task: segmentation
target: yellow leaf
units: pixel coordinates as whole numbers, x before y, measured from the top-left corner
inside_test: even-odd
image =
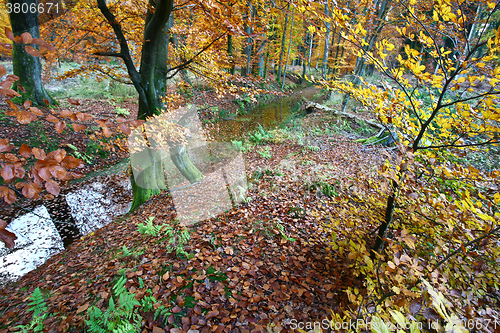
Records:
[[[500,204],[500,193],[495,193],[493,197],[494,197],[495,204]]]

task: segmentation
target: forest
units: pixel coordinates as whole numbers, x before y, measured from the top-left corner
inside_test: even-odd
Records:
[[[0,332],[376,332],[500,332],[500,9],[500,0],[263,0],[253,1],[231,0],[7,0],[0,4],[0,259]]]

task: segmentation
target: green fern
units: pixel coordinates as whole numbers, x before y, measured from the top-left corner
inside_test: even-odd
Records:
[[[162,226],[157,226],[153,225],[154,216],[150,216],[148,220],[145,222],[148,224],[139,223],[138,225],[138,229],[139,233],[152,236],[157,237],[160,232],[162,228]]]
[[[29,309],[29,311],[33,311],[33,316],[38,316],[44,312],[47,311],[47,308],[45,300],[38,286],[34,291],[30,297],[31,302],[27,304],[32,306]]]
[[[132,255],[132,253],[124,244],[122,248],[123,255],[124,257]]]
[[[170,311],[170,309],[165,307],[164,305],[160,305],[155,311],[154,316],[154,320],[158,320],[156,319],[161,318],[165,321],[165,325],[169,324],[168,323],[168,319],[172,314]]]
[[[27,304],[31,306],[27,311],[33,311],[32,319],[28,325],[19,325],[15,327],[24,333],[27,332],[42,332],[44,328],[43,322],[48,316],[46,312],[47,308],[45,300],[38,286],[33,292],[30,297],[31,302]]]
[[[88,332],[99,333],[111,332],[116,333],[122,332],[127,333],[134,333],[139,331],[140,329],[142,318],[135,310],[135,306],[140,306],[141,304],[135,299],[135,295],[128,292],[125,286],[127,280],[125,276],[121,276],[112,288],[115,297],[118,297],[118,307],[115,303],[113,297],[110,298],[107,310],[105,312],[94,306],[88,309],[87,312],[89,319],[85,321],[88,327]]]

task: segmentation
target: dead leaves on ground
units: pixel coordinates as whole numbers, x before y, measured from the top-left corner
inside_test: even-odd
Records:
[[[3,327],[12,327],[28,320],[26,297],[38,286],[45,290],[51,290],[51,297],[47,302],[50,312],[56,314],[44,326],[59,331],[83,329],[86,309],[93,304],[105,310],[112,296],[111,283],[120,269],[124,269],[127,279],[126,287],[139,298],[150,293],[169,309],[169,316],[154,318],[154,311],[141,314],[144,320],[144,329],[148,332],[185,332],[191,329],[203,332],[265,332],[269,324],[277,331],[289,331],[291,320],[306,321],[321,320],[348,303],[344,291],[347,287],[359,287],[359,281],[352,273],[346,260],[329,251],[321,236],[322,230],[314,217],[308,212],[319,203],[319,198],[287,173],[282,175],[265,173],[259,180],[253,179],[253,188],[249,194],[253,200],[212,219],[192,226],[191,239],[186,249],[192,259],[181,259],[166,250],[165,239],[144,236],[138,233],[137,224],[142,223],[150,216],[155,216],[155,223],[163,223],[174,219],[173,199],[166,193],[152,198],[140,212],[126,220],[108,225],[74,244],[66,251],[53,257],[39,269],[29,273],[16,285],[2,291],[1,308],[8,308],[2,319]],[[247,170],[249,176],[261,168],[262,161],[270,168],[278,168],[279,160],[293,153],[299,160],[303,158],[319,163],[329,157],[333,163],[342,163],[345,151],[332,147],[316,153],[301,154],[298,146],[272,145],[273,161],[264,161],[255,153],[247,153]],[[311,166],[298,163],[295,175],[301,177],[310,171]],[[283,225],[285,234],[298,239],[293,242],[282,237],[276,227],[277,219]],[[121,249],[124,244],[136,255],[124,256]],[[343,168],[346,173],[357,167],[346,163]]]

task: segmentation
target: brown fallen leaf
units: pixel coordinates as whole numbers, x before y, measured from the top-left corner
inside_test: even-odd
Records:
[[[78,308],[76,312],[76,314],[77,314],[81,313],[85,311],[89,308],[90,304],[88,301],[87,303],[86,303]]]
[[[219,311],[217,310],[211,310],[213,311],[209,311],[206,315],[205,318],[208,319],[215,317],[217,317],[219,315]]]

